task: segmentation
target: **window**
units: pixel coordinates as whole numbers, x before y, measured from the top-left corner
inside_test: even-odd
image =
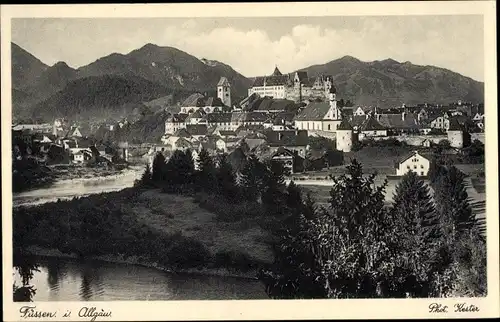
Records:
[[[328,130],[331,130],[331,126],[332,125],[328,124]]]
[[[408,171],[410,168],[410,166],[407,166]]]
[[[417,167],[418,166],[414,165],[414,169],[417,169]]]
[[[421,169],[424,169],[424,167],[425,166],[421,165]]]
[[[423,177],[424,173],[422,170],[420,173]]]

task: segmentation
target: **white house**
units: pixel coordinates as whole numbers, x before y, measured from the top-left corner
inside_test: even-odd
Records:
[[[271,158],[272,162],[276,162],[281,163],[282,166],[286,173],[291,174],[293,173],[294,157],[294,153],[291,151],[287,149],[283,148],[279,148],[278,150],[274,152]]]
[[[227,152],[232,148],[238,143],[240,139],[238,138],[228,138],[224,139],[219,139],[215,142],[216,148],[219,151]]]
[[[439,129],[448,130],[449,126],[449,119],[447,115],[441,115],[443,116],[438,116],[434,118],[430,121],[430,127],[432,128]]]
[[[355,109],[353,109],[353,116],[364,116],[371,112],[374,109],[371,107],[362,107],[360,106]]]
[[[484,119],[484,114],[480,113],[476,113],[473,118],[473,121],[480,122],[482,122]]]
[[[92,157],[92,152],[88,149],[82,149],[76,148],[76,152],[74,149],[70,149],[75,151],[71,151],[70,154],[72,162],[72,163],[79,164],[83,163],[86,161],[90,160]]]
[[[419,176],[427,176],[429,169],[430,165],[430,161],[426,158],[418,153],[418,151],[413,151],[397,162],[396,166],[396,176],[402,176],[410,171],[414,172]]]

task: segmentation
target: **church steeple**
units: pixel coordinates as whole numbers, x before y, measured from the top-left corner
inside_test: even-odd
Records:
[[[271,75],[274,76],[281,76],[282,74],[278,68],[276,64],[275,67],[273,74]]]

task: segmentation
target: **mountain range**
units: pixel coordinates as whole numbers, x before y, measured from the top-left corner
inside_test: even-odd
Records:
[[[214,95],[217,82],[223,75],[231,82],[233,102],[237,102],[245,97],[252,80],[238,73],[230,66],[215,60],[199,59],[187,53],[172,47],[162,47],[152,44],[148,44],[127,54],[110,54],[75,70],[62,61],[50,67],[16,44],[12,42],[12,105],[14,119],[37,119],[50,122],[54,117],[112,119],[125,116],[133,111],[142,110],[180,101],[195,91]],[[484,84],[449,70],[432,66],[415,65],[408,62],[401,63],[391,59],[366,63],[348,55],[321,65],[316,65],[301,69],[308,72],[309,76],[324,74],[333,76],[339,98],[348,99],[358,105],[409,104],[429,102],[445,104],[459,100],[483,102]]]
[[[408,105],[424,103],[448,104],[459,100],[480,103],[484,101],[484,83],[476,81],[469,77],[464,76],[446,69],[433,66],[423,66],[405,62],[401,63],[391,59],[369,62],[365,62],[350,56],[346,56],[321,65],[314,65],[301,70],[307,71],[309,76],[332,75],[338,95],[346,100],[349,99],[357,105],[401,106],[403,103]]]

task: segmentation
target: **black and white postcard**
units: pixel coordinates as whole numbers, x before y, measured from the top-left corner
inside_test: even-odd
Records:
[[[498,151],[495,2],[491,1],[408,2],[147,4],[137,5],[51,5],[1,6],[3,283],[4,312],[7,321],[63,321],[372,318],[470,318],[499,316]]]

